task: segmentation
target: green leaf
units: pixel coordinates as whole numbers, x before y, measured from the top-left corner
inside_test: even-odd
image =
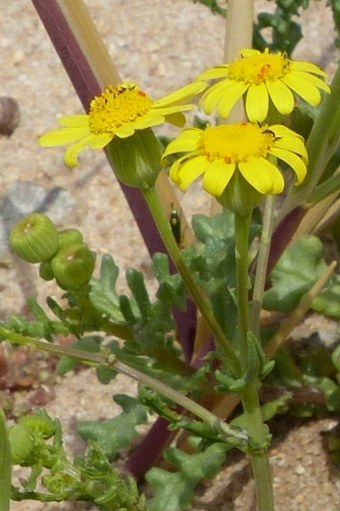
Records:
[[[12,468],[10,446],[8,436],[8,432],[4,412],[0,409],[0,507],[1,511],[9,511],[10,507],[11,476]]]
[[[92,302],[96,309],[117,323],[124,321],[120,308],[119,301],[119,297],[116,291],[116,284],[119,272],[119,270],[113,259],[110,255],[104,254],[101,260],[100,277],[97,279],[91,278],[91,290],[89,295]]]
[[[156,253],[153,258],[152,265],[153,271],[160,285],[156,295],[164,304],[168,304],[170,307],[175,306],[182,310],[185,310],[186,303],[184,285],[182,280],[179,274],[170,274],[169,269],[169,259],[164,253]]]
[[[277,310],[283,312],[288,312],[294,309],[304,294],[308,292],[315,282],[326,269],[326,265],[323,259],[323,246],[320,240],[314,236],[305,236],[288,248],[281,257],[278,263],[272,273],[272,288],[265,292],[263,306],[269,310]],[[340,318],[340,280],[339,276],[333,276],[330,280],[327,286],[313,302],[312,308],[320,312]]]
[[[123,395],[116,395],[113,400],[122,407],[123,412],[112,419],[100,422],[94,421],[80,421],[77,426],[77,430],[81,437],[86,441],[91,440],[96,442],[104,452],[107,457],[111,458],[121,450],[126,449],[130,446],[132,440],[139,435],[135,428],[137,425],[147,423],[147,417],[146,408],[138,403],[136,399]]]
[[[329,281],[327,285],[322,291],[316,298],[313,302],[312,307],[317,312],[333,317],[340,318],[340,275],[333,274]]]
[[[146,479],[152,488],[155,495],[150,504],[150,511],[179,511],[187,509],[192,499],[195,486],[203,479],[208,479],[213,477],[220,469],[225,459],[225,452],[227,447],[221,443],[215,443],[210,446],[204,451],[200,453],[192,455],[183,452],[175,448],[168,448],[164,454],[165,460],[179,469],[176,473],[171,472],[158,468],[152,468],[146,475]]]

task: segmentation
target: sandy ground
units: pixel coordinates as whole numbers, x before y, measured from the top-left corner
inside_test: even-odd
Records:
[[[81,106],[29,0],[14,0],[0,3],[0,61],[1,65],[0,96],[11,96],[18,102],[21,114],[20,124],[12,136],[0,138],[1,189],[0,198],[4,200],[10,189],[18,180],[36,183],[46,188],[60,187],[68,193],[59,224],[65,226],[80,226],[89,245],[96,248],[99,254],[112,253],[123,272],[130,264],[140,269],[148,266],[148,255],[125,201],[102,153],[84,152],[79,168],[71,171],[63,166],[61,148],[45,149],[39,148],[36,141],[38,135],[55,126],[56,115],[81,112]],[[137,81],[155,97],[159,97],[190,80],[205,68],[219,62],[223,55],[224,23],[221,17],[211,15],[206,8],[186,0],[87,0],[87,5],[122,76]],[[321,444],[321,431],[332,427],[332,421],[317,421],[290,431],[283,442],[273,446],[272,457],[278,511],[338,511],[340,507],[340,485],[338,475],[330,467]],[[132,393],[135,385],[120,376],[113,388],[100,386],[91,370],[76,375],[70,375],[56,384],[55,399],[47,406],[50,414],[61,418],[66,434],[66,441],[71,445],[75,443],[74,424],[78,418],[105,418],[114,415],[111,394],[127,389]],[[192,510],[230,510],[251,511],[253,486],[247,483],[245,464],[241,461],[227,467],[214,486],[193,504]],[[331,17],[323,2],[313,2],[313,8],[302,16],[306,38],[296,51],[296,58],[310,59],[333,72],[335,59]],[[1,310],[3,315],[24,305],[24,294],[36,292],[36,273],[17,264],[10,255],[3,240],[0,250],[0,276]],[[85,510],[83,505],[51,505],[24,502],[11,504],[11,511],[30,511]],[[183,207],[189,215],[206,211],[207,202],[197,187],[183,198]],[[264,0],[255,4],[267,7],[269,3]],[[295,445],[299,445],[298,460]]]

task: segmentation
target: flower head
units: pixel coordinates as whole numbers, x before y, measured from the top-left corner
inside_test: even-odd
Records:
[[[307,153],[302,137],[282,125],[264,126],[248,123],[233,124],[208,127],[204,130],[196,128],[186,129],[175,139],[168,146],[163,155],[163,159],[172,154],[183,153],[172,165],[170,169],[170,176],[183,192],[197,178],[203,174],[203,188],[208,192],[218,198],[222,195],[234,175],[240,174],[251,187],[261,194],[268,194],[275,195],[281,193],[284,187],[284,180],[282,174],[273,161],[278,158],[292,168],[296,176],[296,184],[300,184],[306,176]]]
[[[69,145],[64,154],[64,161],[67,166],[72,167],[76,165],[78,154],[87,146],[93,149],[102,149],[116,137],[124,139],[133,135],[136,130],[141,130],[161,124],[167,121],[181,128],[185,123],[185,118],[182,112],[192,109],[192,104],[188,104],[194,96],[203,90],[207,86],[202,82],[198,82],[185,86],[163,98],[154,101],[133,82],[124,82],[115,87],[111,86],[106,88],[101,95],[93,98],[90,104],[89,113],[63,117],[59,118],[60,129],[46,133],[39,138],[39,145],[44,146]]]
[[[268,114],[269,97],[277,110],[284,115],[291,113],[294,107],[294,93],[313,106],[318,105],[321,100],[320,89],[330,93],[329,87],[320,77],[325,78],[326,74],[317,66],[311,63],[302,61],[292,61],[283,53],[272,54],[266,49],[263,53],[253,49],[245,49],[240,52],[240,58],[229,64],[217,66],[207,70],[197,77],[198,81],[204,80],[219,79],[219,81],[207,89],[201,100],[201,105],[206,113],[210,115],[216,107],[220,117],[224,118],[228,117],[236,102],[246,93],[245,108],[248,119],[252,122],[263,122]]]

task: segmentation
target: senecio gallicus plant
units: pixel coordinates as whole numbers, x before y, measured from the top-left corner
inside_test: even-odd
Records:
[[[115,450],[104,451],[94,440],[84,458],[71,465],[63,451],[60,425],[41,412],[29,419],[22,418],[9,435],[14,463],[36,467],[21,493],[16,487],[12,494],[14,499],[35,498],[40,501],[74,499],[91,501],[103,510],[124,509],[178,510],[188,508],[194,487],[201,477],[212,477],[222,465],[227,449],[237,447],[249,456],[256,487],[257,510],[264,511],[274,510],[273,486],[269,458],[270,434],[259,398],[260,381],[271,372],[274,364],[268,357],[273,351],[264,349],[260,320],[273,222],[273,197],[282,194],[293,182],[292,194],[311,179],[315,168],[309,166],[309,152],[303,136],[289,127],[287,122],[296,106],[304,103],[316,108],[331,92],[324,71],[312,63],[292,60],[285,52],[242,48],[233,60],[204,71],[192,82],[160,99],[154,99],[135,82],[123,81],[106,85],[89,103],[88,113],[64,116],[58,120],[60,127],[41,136],[38,143],[44,147],[65,145],[64,162],[70,168],[77,166],[80,153],[87,148],[98,150],[104,148],[118,181],[138,190],[145,201],[178,274],[171,274],[159,253],[154,256],[153,268],[160,284],[156,302],[151,303],[140,274],[134,270],[128,270],[127,280],[134,297],[119,296],[114,289],[117,270],[109,257],[103,258],[100,279],[94,278],[95,256],[77,229],[59,231],[45,215],[33,213],[17,224],[10,234],[11,248],[24,260],[39,264],[41,278],[53,280],[64,290],[69,307],[65,310],[50,298],[48,303],[60,322],[48,321],[35,303],[34,310],[50,326],[40,336],[50,341],[59,333],[73,333],[78,340],[73,348],[37,340],[38,335],[27,335],[24,327],[19,333],[6,326],[0,328],[0,335],[17,344],[23,344],[64,356],[63,360],[78,360],[108,371],[108,382],[118,370],[140,381],[138,412],[145,419],[141,408],[146,406],[168,421],[172,430],[187,429],[199,451],[192,461],[192,470],[181,471],[189,456],[175,448],[168,450],[165,458],[179,469],[179,476],[173,474],[168,497],[157,497],[149,504],[139,495],[134,479],[120,475],[108,462]],[[221,205],[219,240],[211,241],[206,252],[182,246],[179,211],[172,210],[170,221],[155,186],[166,168],[171,181],[184,193],[195,180],[201,180],[203,190]],[[175,307],[185,309],[189,304],[188,295],[199,312],[198,321],[214,344],[206,342],[195,348],[202,365],[194,368],[183,355],[179,337],[177,342],[171,310]],[[243,410],[241,421],[229,424],[202,403],[205,393],[214,392],[240,399]],[[265,208],[260,247],[256,257],[249,258],[255,234],[253,224],[254,212],[264,204]],[[168,123],[182,130],[163,148],[152,128]],[[145,477],[154,489],[167,486],[162,469],[152,468]],[[209,121],[200,125],[186,125],[186,114],[196,105]],[[81,338],[88,332],[104,332],[100,341],[90,341],[97,347],[87,352]],[[241,100],[246,116],[238,122],[228,122],[233,109]],[[48,494],[35,491],[35,482],[43,467],[51,472],[42,479]],[[133,408],[120,396],[125,418]],[[227,218],[228,242],[234,253],[222,242]],[[258,265],[255,276],[250,263]],[[197,228],[198,235],[204,231],[204,225]],[[333,126],[330,117],[325,122]],[[47,442],[54,435],[53,444]]]

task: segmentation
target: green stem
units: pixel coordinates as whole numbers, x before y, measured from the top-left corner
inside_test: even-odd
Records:
[[[248,439],[246,434],[232,428],[226,423],[222,421],[215,415],[197,403],[186,396],[156,379],[144,373],[117,360],[112,354],[108,356],[102,353],[96,353],[86,352],[72,347],[56,345],[10,331],[0,325],[0,336],[18,345],[26,346],[58,356],[70,356],[78,360],[83,363],[93,367],[101,366],[111,368],[136,380],[144,384],[185,409],[208,424],[213,428],[217,429],[226,436],[231,436],[244,442]]]
[[[196,303],[198,308],[205,319],[212,333],[215,337],[218,347],[221,353],[227,360],[228,364],[235,375],[239,375],[239,361],[230,343],[224,334],[213,313],[210,303],[197,286],[190,271],[185,262],[174,238],[168,220],[165,216],[154,187],[150,187],[149,189],[141,190],[148,205],[151,213],[165,245],[177,269],[181,275],[186,286]]]
[[[271,473],[267,449],[268,442],[267,429],[263,422],[258,392],[260,384],[260,380],[256,377],[248,383],[240,396],[243,406],[247,427],[248,434],[250,439],[249,450],[249,456],[251,463],[256,486],[257,496],[257,507],[258,511],[273,511],[274,509]],[[246,374],[249,362],[248,355],[249,316],[248,285],[248,263],[249,229],[252,215],[242,216],[235,212],[235,249],[238,316],[240,336],[240,353],[242,374]]]
[[[270,195],[266,195],[265,206],[263,221],[263,225],[258,255],[258,259],[251,307],[251,330],[257,338],[259,337],[260,317],[260,313],[262,306],[263,297],[267,274],[267,267],[270,249],[273,224],[273,215],[275,200],[274,196]]]
[[[248,281],[248,265],[249,228],[251,220],[251,214],[244,216],[235,213],[235,249],[236,271],[237,303],[239,327],[240,331],[240,351],[241,367],[242,375],[246,371],[248,364],[248,342],[249,322]]]
[[[267,446],[268,444],[268,428],[263,422],[258,393],[260,383],[258,379],[254,379],[246,388],[241,397],[242,403],[247,424],[247,429],[250,440],[249,456],[256,486],[257,500],[257,511],[274,511],[274,504],[272,478]]]
[[[9,511],[10,507],[11,481],[12,469],[11,456],[11,452],[5,415],[2,409],[0,409],[0,507],[1,511]]]

